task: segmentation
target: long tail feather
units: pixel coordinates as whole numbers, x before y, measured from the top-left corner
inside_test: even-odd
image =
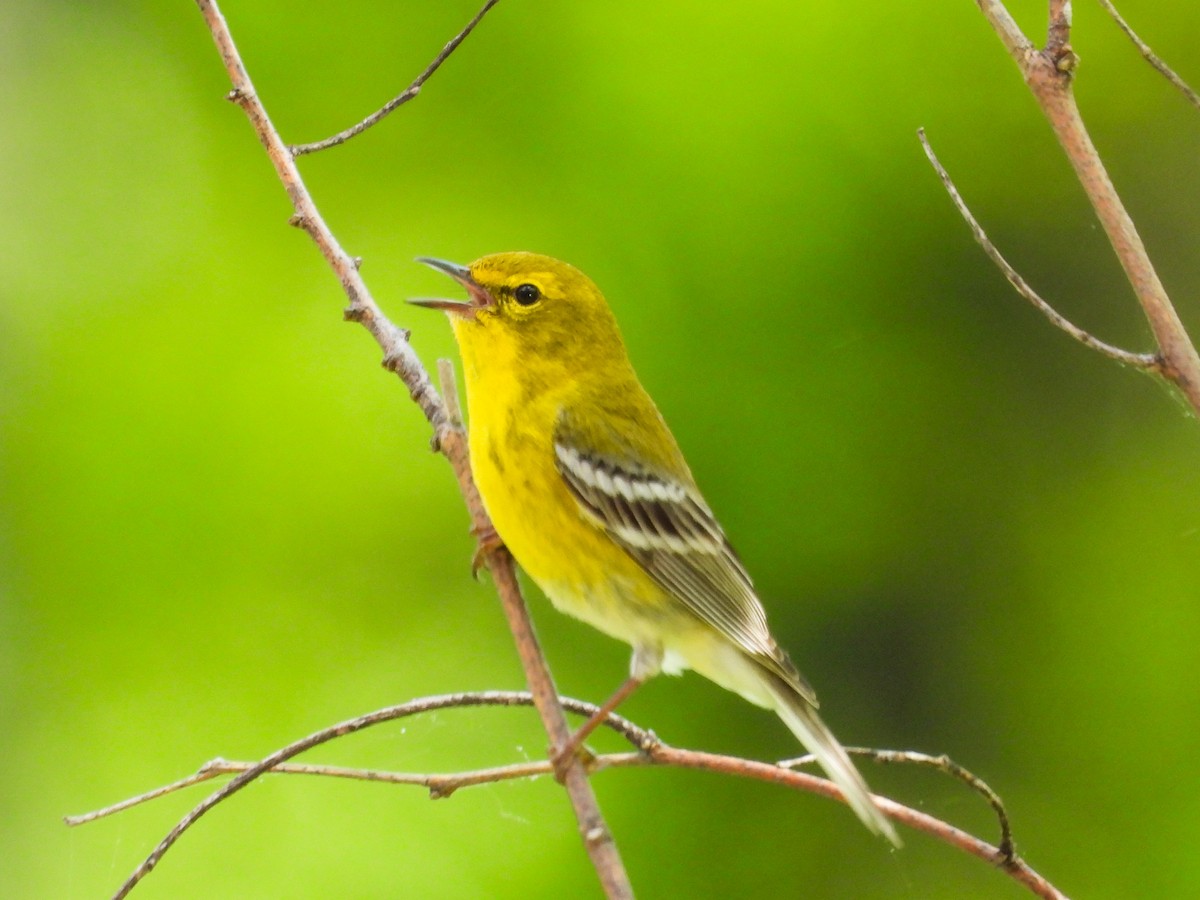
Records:
[[[844,749],[818,715],[814,706],[796,690],[772,673],[764,673],[777,713],[808,751],[813,754],[830,778],[841,790],[851,808],[871,831],[884,836],[896,847],[901,847],[902,843],[893,825],[875,802],[865,781]]]

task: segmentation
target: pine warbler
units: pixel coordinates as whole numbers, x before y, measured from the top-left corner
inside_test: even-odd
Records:
[[[900,845],[894,828],[872,798],[862,776],[817,713],[816,695],[772,636],[750,578],[699,491],[672,434],[632,368],[615,319],[599,289],[579,269],[545,256],[517,251],[486,256],[466,267],[428,257],[419,260],[453,278],[468,291],[469,300],[421,299],[410,302],[447,312],[462,356],[468,407],[470,456],[476,483],[498,534],[515,559],[558,608],[633,646],[631,687],[663,671],[675,675],[689,667],[754,704],[774,710],[825,769],[867,827]]]

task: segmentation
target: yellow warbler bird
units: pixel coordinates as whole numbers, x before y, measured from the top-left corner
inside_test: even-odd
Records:
[[[700,493],[673,436],[634,372],[614,317],[596,285],[578,269],[547,256],[514,251],[486,256],[466,267],[427,257],[419,260],[453,278],[467,290],[469,300],[419,299],[410,302],[448,312],[462,357],[468,405],[470,456],[476,482],[496,531],[520,565],[559,609],[633,646],[630,679],[604,709],[610,709],[640,683],[662,671],[676,675],[688,667],[755,704],[775,711],[821,764],[867,827],[899,845],[895,830],[871,796],[862,776],[818,714],[816,696],[768,630],[765,613],[746,571]]]

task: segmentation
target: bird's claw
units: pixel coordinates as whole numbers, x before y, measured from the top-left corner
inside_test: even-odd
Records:
[[[549,754],[555,777],[560,784],[565,783],[566,775],[571,764],[576,758],[581,762],[586,773],[590,774],[594,769],[597,763],[597,756],[585,746],[578,744],[570,737],[564,745],[559,745],[551,748]]]
[[[489,525],[484,528],[473,527],[470,532],[476,537],[477,546],[472,558],[471,567],[472,576],[477,580],[479,571],[487,566],[487,558],[489,554],[496,550],[504,547],[504,543],[493,527]]]

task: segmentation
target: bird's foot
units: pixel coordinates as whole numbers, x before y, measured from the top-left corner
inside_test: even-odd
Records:
[[[565,743],[550,748],[549,756],[554,772],[555,778],[560,784],[565,783],[567,772],[574,760],[578,759],[582,764],[585,772],[590,774],[593,770],[597,761],[597,756],[585,746],[577,738],[585,737],[577,731],[569,737]]]
[[[487,556],[497,549],[505,547],[503,542],[493,526],[489,525],[483,528],[473,527],[470,532],[477,539],[477,546],[472,558],[471,567],[472,576],[477,580],[479,571],[487,566]]]

